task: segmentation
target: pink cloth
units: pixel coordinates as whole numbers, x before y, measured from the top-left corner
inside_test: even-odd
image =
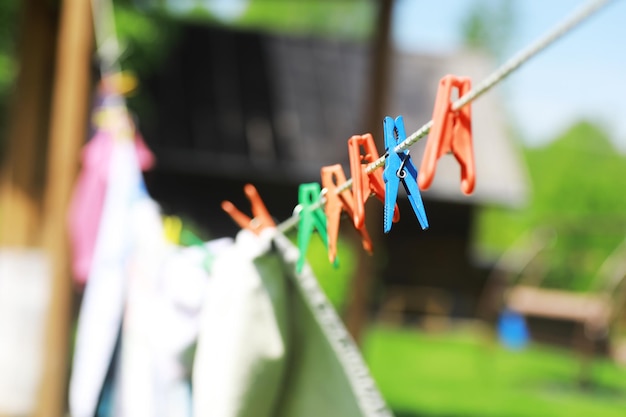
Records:
[[[72,269],[75,282],[82,287],[86,282],[89,274],[108,182],[109,169],[114,140],[108,132],[101,130],[84,146],[81,157],[82,167],[77,179],[69,209],[69,233],[72,252]],[[154,157],[139,134],[135,135],[135,148],[140,167],[144,172],[154,166]]]

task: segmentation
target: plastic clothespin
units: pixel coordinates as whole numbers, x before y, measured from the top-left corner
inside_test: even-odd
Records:
[[[425,190],[429,188],[434,178],[437,160],[446,153],[452,152],[461,166],[461,189],[466,194],[472,194],[475,184],[475,166],[472,141],[471,122],[471,108],[469,104],[456,111],[452,110],[451,92],[453,88],[457,88],[459,98],[471,90],[471,80],[467,77],[458,77],[451,75],[446,75],[440,81],[432,118],[433,123],[423,157],[418,180],[420,189]]]
[[[322,187],[327,190],[325,195],[326,201],[324,209],[327,218],[328,252],[330,262],[335,262],[336,256],[338,235],[341,212],[346,211],[349,216],[353,219],[354,211],[354,198],[351,190],[347,189],[337,194],[338,185],[342,184],[346,182],[346,177],[342,167],[340,164],[330,166],[322,167],[321,171]],[[362,243],[365,250],[372,254],[373,247],[371,239],[364,225],[361,229],[357,228],[362,238]]]
[[[297,272],[301,272],[305,262],[306,253],[313,233],[316,228],[324,244],[328,247],[328,240],[326,218],[324,212],[321,207],[321,186],[317,183],[300,184],[299,191],[299,204],[301,208],[299,221],[297,242],[300,253],[296,268]],[[337,266],[336,259],[333,265]]]
[[[398,153],[393,150],[397,144],[405,140],[406,135],[402,116],[398,116],[395,120],[390,117],[385,117],[384,122],[384,134],[385,146],[388,156],[385,161],[385,168],[383,174],[385,185],[384,231],[386,233],[390,232],[392,225],[392,218],[394,207],[396,203],[399,186],[399,182],[402,182],[412,207],[422,228],[426,230],[429,226],[418,185],[417,180],[418,172],[411,159],[408,151],[402,151]]]
[[[201,238],[189,230],[183,229],[181,233],[180,239],[180,243],[184,246],[196,246],[202,248],[205,253],[205,257],[203,261],[203,266],[206,271],[210,272],[212,268],[215,259],[215,255],[206,248],[205,243]]]
[[[166,240],[171,243],[177,245],[180,243],[180,239],[183,228],[182,221],[179,217],[175,216],[165,216],[163,220],[163,230]]]
[[[363,228],[365,220],[365,212],[364,205],[372,192],[381,202],[385,203],[385,188],[381,172],[377,171],[366,173],[366,166],[380,158],[374,142],[372,135],[368,133],[364,135],[354,135],[348,141],[350,166],[353,183],[354,205],[353,221],[356,228],[359,229]],[[399,210],[396,205],[394,213],[393,220],[395,222],[399,221]],[[360,153],[363,147],[365,154]]]
[[[221,206],[224,211],[229,214],[234,221],[241,227],[249,230],[258,235],[265,229],[271,227],[275,227],[276,225],[261,198],[256,188],[251,184],[246,184],[244,187],[244,192],[251,204],[251,207],[254,218],[251,218],[239,210],[229,201],[224,201]]]

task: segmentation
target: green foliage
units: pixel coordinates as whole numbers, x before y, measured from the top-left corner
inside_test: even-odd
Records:
[[[15,78],[17,68],[17,64],[15,60],[15,49],[18,14],[18,2],[14,0],[6,0],[0,3],[0,100],[4,101],[6,98]]]
[[[159,14],[146,14],[122,1],[115,5],[115,18],[117,34],[121,45],[124,50],[121,59],[123,69],[134,71],[140,78],[151,74],[154,68],[158,68],[166,57],[169,49],[174,43],[177,35],[176,26],[169,17]]]
[[[366,39],[373,34],[374,25],[373,24],[376,11],[375,2],[363,0],[331,2],[321,1],[275,1],[257,0],[251,2],[245,13],[236,23],[243,27],[269,29],[273,31],[297,34],[316,34],[324,36],[354,39]]]
[[[626,157],[615,151],[606,133],[598,126],[581,121],[547,146],[525,150],[525,157],[531,177],[534,195],[527,208],[517,211],[512,211],[501,208],[488,208],[483,210],[478,219],[478,243],[483,250],[501,252],[515,241],[523,232],[540,227],[553,227],[559,238],[549,255],[549,270],[544,282],[545,286],[583,291],[589,289],[602,262],[626,236],[626,194],[622,190],[626,176]]]
[[[21,2],[17,0],[3,0],[0,4],[0,50],[3,53],[10,53],[13,51],[15,43],[17,29],[17,25],[19,21],[19,7]]]
[[[553,417],[622,416],[626,407],[626,371],[605,359],[596,359],[593,365],[590,388],[586,390],[579,388],[580,359],[572,352],[532,345],[524,351],[511,351],[495,345],[488,337],[469,330],[460,331],[450,334],[426,334],[408,330],[377,327],[367,333],[363,348],[364,356],[383,395],[398,416],[495,417],[522,417],[549,416]]]
[[[115,0],[114,8],[116,32],[121,48],[120,66],[124,70],[134,73],[140,80],[149,78],[157,68],[161,66],[167,57],[170,49],[175,44],[178,34],[178,25],[169,16],[156,12],[150,13],[137,9],[130,0]],[[141,115],[144,120],[152,119],[156,113],[154,101],[145,94],[131,94],[128,98],[129,107],[135,112]],[[138,89],[142,90],[140,83]]]
[[[9,98],[17,73],[17,64],[15,54],[19,16],[19,7],[21,3],[17,0],[2,0],[0,3],[0,156],[2,153],[3,144],[6,133],[6,124]]]
[[[245,9],[241,15],[228,19],[223,19],[200,1],[196,6],[185,12],[176,16],[181,19],[216,24],[227,24],[247,29],[301,35],[314,35],[326,37],[360,40],[366,39],[373,34],[375,17],[377,10],[377,5],[375,0],[327,1],[315,1],[311,0],[293,1],[271,0],[250,0],[244,3]],[[174,11],[168,8],[166,3],[156,0],[143,0],[147,8],[172,15]]]

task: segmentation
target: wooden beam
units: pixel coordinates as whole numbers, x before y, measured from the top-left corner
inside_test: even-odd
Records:
[[[42,195],[45,161],[45,153],[49,115],[49,106],[56,33],[56,14],[54,9],[45,2],[29,0],[22,3],[18,51],[19,70],[10,110],[7,151],[1,172],[0,183],[0,246],[21,247],[32,247],[37,245],[40,236]]]
[[[369,106],[366,110],[368,129],[375,137],[381,155],[384,148],[382,132],[382,122],[387,104],[388,92],[388,81],[390,50],[390,29],[393,0],[379,0],[378,18],[375,24],[377,29],[373,42],[370,63],[372,70],[368,102]],[[353,282],[351,294],[346,313],[346,325],[353,338],[359,344],[365,326],[367,322],[367,312],[370,299],[371,288],[380,271],[376,267],[376,261],[359,249],[358,267]],[[375,246],[374,250],[382,251],[382,207],[371,204],[367,220],[367,226]]]
[[[72,296],[72,284],[70,279],[66,217],[73,184],[78,170],[80,149],[86,137],[91,79],[90,64],[92,56],[93,36],[90,2],[86,0],[63,0],[61,4],[51,116],[44,202],[44,215],[43,246],[50,257],[53,276],[50,304],[47,327],[45,361],[40,399],[35,415],[39,417],[59,417],[65,415],[66,409],[71,310]]]

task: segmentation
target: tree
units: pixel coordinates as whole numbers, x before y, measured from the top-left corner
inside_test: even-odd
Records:
[[[17,72],[17,65],[15,57],[15,50],[19,7],[20,3],[18,0],[2,0],[0,3],[0,155],[2,155],[2,150],[4,141],[6,134],[6,120],[11,89]]]
[[[514,211],[498,208],[485,208],[479,216],[478,244],[485,250],[501,252],[525,231],[545,226],[553,228],[557,232],[558,240],[550,255],[549,270],[544,282],[546,286],[574,290],[586,290],[590,288],[594,275],[603,261],[626,236],[626,194],[622,191],[626,174],[626,157],[615,150],[608,135],[600,126],[587,122],[579,122],[545,147],[525,149],[525,156],[533,186],[534,194],[531,202],[524,210]]]

